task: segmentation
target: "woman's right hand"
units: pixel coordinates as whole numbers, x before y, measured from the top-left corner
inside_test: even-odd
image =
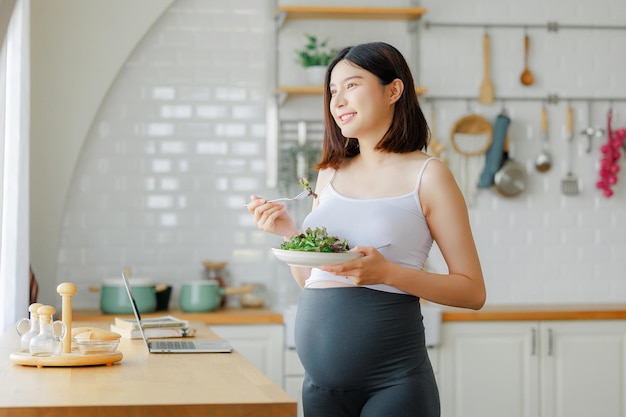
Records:
[[[277,202],[270,202],[258,196],[252,195],[251,200],[247,205],[249,212],[253,215],[254,221],[258,228],[270,233],[282,236],[287,240],[298,233],[297,226],[292,218],[285,209],[285,205]]]

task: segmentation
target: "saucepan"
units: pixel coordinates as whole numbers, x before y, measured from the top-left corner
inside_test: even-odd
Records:
[[[509,155],[509,140],[507,135],[504,146],[502,167],[496,172],[494,179],[496,189],[499,194],[506,197],[510,197],[517,196],[525,190],[527,185],[527,173],[525,167],[520,163],[512,159]]]
[[[167,310],[167,303],[172,288],[164,284],[156,285],[151,278],[137,277],[133,277],[129,281],[139,313],[148,313],[163,309]],[[100,308],[104,314],[132,314],[132,310],[129,298],[121,278],[108,278],[103,280],[101,287],[90,287],[90,291],[100,292]]]
[[[252,292],[255,288],[251,285],[243,285],[239,287],[228,287],[224,288],[219,286],[219,281],[214,279],[200,280],[188,281],[182,284],[179,300],[180,309],[186,312],[208,312],[217,310],[220,305],[220,297],[224,295],[242,294]]]

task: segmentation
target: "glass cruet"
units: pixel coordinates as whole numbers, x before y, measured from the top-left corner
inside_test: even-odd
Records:
[[[21,337],[20,342],[20,350],[23,351],[28,352],[30,348],[30,340],[35,336],[39,334],[39,316],[37,312],[39,307],[44,305],[40,303],[32,303],[28,309],[30,314],[30,318],[24,318],[18,321],[16,327],[18,333]]]
[[[39,334],[32,338],[29,346],[31,355],[36,356],[60,356],[62,349],[62,344],[61,340],[64,336],[66,331],[65,325],[60,321],[53,322],[53,317],[56,312],[55,307],[44,305],[38,308],[37,312],[39,316],[39,325],[40,329]],[[53,324],[55,328],[61,328],[60,335],[54,334],[53,329]]]

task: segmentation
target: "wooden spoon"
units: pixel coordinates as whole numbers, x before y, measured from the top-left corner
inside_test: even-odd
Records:
[[[528,65],[529,42],[529,36],[525,34],[525,46],[524,65],[524,69],[521,75],[520,80],[523,85],[528,86],[532,85],[534,82],[534,77],[531,71],[529,70]]]
[[[479,98],[479,102],[482,104],[492,104],[494,101],[494,87],[490,77],[490,40],[489,36],[486,32],[483,38],[484,60],[484,77],[482,83],[480,87]]]

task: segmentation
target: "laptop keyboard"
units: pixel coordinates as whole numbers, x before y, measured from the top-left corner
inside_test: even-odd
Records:
[[[152,341],[151,343],[154,348],[174,350],[179,349],[192,349],[195,347],[194,342],[188,341]]]

